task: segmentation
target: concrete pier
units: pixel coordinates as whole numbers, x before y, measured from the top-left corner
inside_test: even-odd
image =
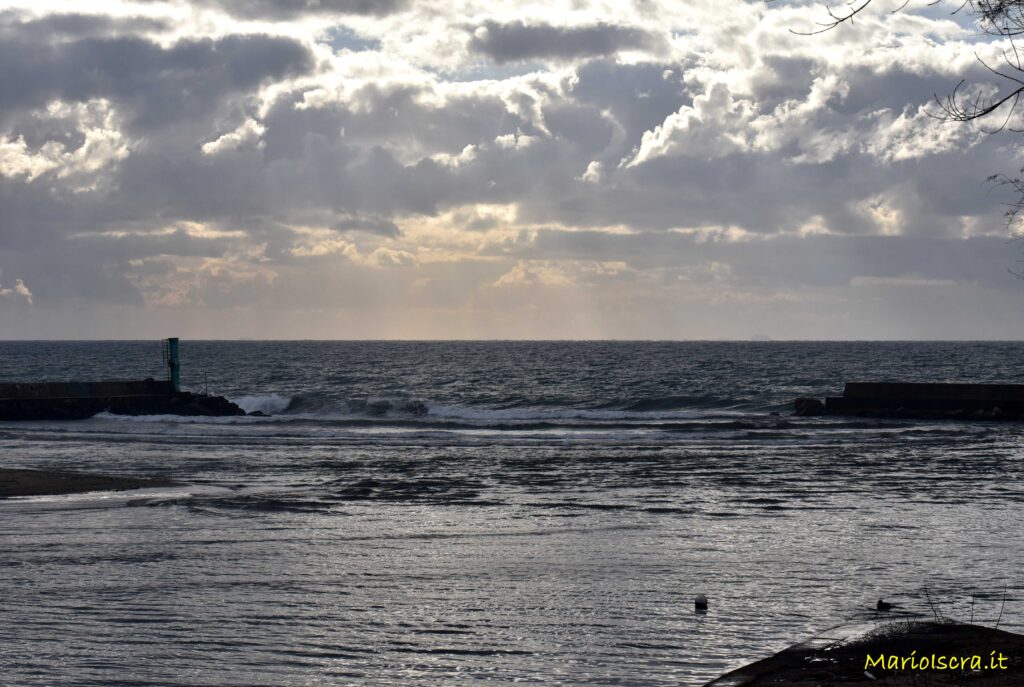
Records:
[[[797,414],[853,415],[857,416],[986,419],[1024,419],[1024,385],[1011,384],[927,383],[848,382],[841,397],[825,397],[824,404],[816,406],[807,399],[798,399],[794,406]],[[814,408],[815,412],[808,412],[808,408]]]
[[[245,415],[245,411],[223,397],[201,395],[176,391],[171,381],[128,381],[21,383],[0,384],[0,420],[62,420],[85,419],[103,411],[124,415],[169,414],[174,415],[224,416]]]

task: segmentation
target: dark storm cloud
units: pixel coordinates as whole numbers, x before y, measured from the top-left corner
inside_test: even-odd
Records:
[[[13,30],[0,44],[0,133],[37,151],[48,145],[60,145],[68,155],[85,151],[86,133],[73,111],[55,117],[43,109],[55,99],[69,103],[108,99],[129,144],[138,135],[146,145],[133,144],[135,154],[124,160],[125,167],[103,170],[110,183],[88,193],[73,193],[49,175],[33,180],[16,174],[0,177],[0,248],[31,251],[39,262],[46,253],[58,253],[69,235],[92,232],[158,229],[177,220],[229,215],[245,217],[245,198],[260,189],[261,179],[238,162],[223,160],[212,174],[203,173],[210,167],[199,145],[216,131],[219,120],[244,119],[245,104],[261,84],[307,71],[314,62],[305,46],[289,39],[259,35],[181,41],[165,48],[139,37],[88,38],[47,43]],[[99,242],[94,257],[105,250],[122,264],[129,256],[119,247],[132,248],[132,258],[148,254],[215,255],[225,247],[213,241],[213,249],[198,248],[195,239],[186,248],[169,244],[166,238]],[[104,23],[60,17],[51,18],[68,30],[91,32]],[[85,261],[76,267],[69,257],[60,263],[67,277],[88,271]],[[136,173],[146,184],[140,188],[131,183]],[[72,254],[80,254],[87,244],[78,242]],[[41,274],[56,274],[52,269],[42,269]],[[224,204],[233,200],[234,212]]]
[[[192,0],[195,5],[215,6],[234,16],[245,19],[288,20],[298,18],[304,15],[359,15],[380,16],[390,14],[403,9],[409,0]]]
[[[861,67],[853,69],[843,77],[851,84],[850,93],[832,104],[836,112],[853,117],[867,109],[884,107],[901,109],[909,103],[924,104],[938,115],[941,111],[936,99],[943,99],[953,91],[960,77],[954,78],[938,71],[914,71],[903,65],[893,64],[883,70]],[[979,64],[973,63],[964,70],[962,77],[968,80],[972,88],[987,83],[1003,85]]]
[[[422,87],[408,84],[384,85],[370,83],[353,90],[345,102],[335,102],[322,107],[298,109],[302,94],[294,93],[277,100],[266,117],[266,154],[272,159],[304,156],[317,153],[307,148],[315,142],[356,147],[421,148],[439,152],[458,153],[466,146],[489,140],[500,134],[513,132],[527,125],[522,119],[508,112],[507,106],[497,97],[481,95],[452,96],[444,108],[426,106],[420,101],[431,94]]]
[[[305,72],[312,68],[313,60],[305,46],[291,39],[262,35],[230,36],[219,39],[184,40],[166,48],[139,37],[89,38],[57,43],[35,42],[15,34],[0,43],[0,65],[0,115],[9,117],[19,110],[42,107],[53,99],[75,102],[101,97],[111,99],[134,114],[130,123],[141,128],[151,128],[196,118],[215,109],[218,103],[234,94],[249,92],[263,82]]]
[[[667,114],[677,111],[681,106],[692,104],[692,96],[683,86],[681,77],[691,65],[687,62],[673,65],[673,69],[666,75],[666,65],[653,62],[634,64],[619,64],[613,59],[588,61],[577,69],[577,82],[572,90],[576,103],[592,106],[597,111],[608,109],[613,113],[617,122],[624,127],[628,144],[618,151],[622,156],[639,140],[644,131],[650,130],[661,124]]]
[[[334,223],[333,228],[338,232],[359,231],[394,238],[400,236],[401,232],[396,224],[392,221],[381,217],[365,216],[353,216],[351,217],[346,217]]]
[[[656,37],[640,29],[601,23],[576,27],[563,27],[544,24],[526,24],[521,21],[502,24],[494,21],[487,21],[476,30],[470,43],[471,49],[488,57],[500,64],[509,62],[542,59],[568,59],[611,55],[621,50],[634,49],[653,49],[660,43]]]
[[[4,276],[23,278],[32,290],[35,303],[43,307],[54,304],[76,303],[87,307],[98,303],[137,306],[143,303],[142,295],[126,276],[127,266],[102,256],[90,255],[87,261],[75,246],[66,243],[54,244],[45,251],[19,252],[7,252],[0,248],[0,264],[11,267],[4,269]]]
[[[445,107],[430,107],[421,103],[422,90],[409,86],[392,88],[370,85],[354,91],[348,100],[315,108],[297,108],[301,94],[280,97],[263,119],[262,146],[233,150],[228,154],[202,155],[195,146],[183,148],[173,141],[147,147],[121,163],[120,201],[204,220],[230,221],[234,217],[275,217],[308,224],[394,236],[393,217],[415,212],[434,213],[440,204],[477,201],[500,197],[511,202],[517,192],[532,185],[529,164],[543,164],[558,152],[547,145],[513,153],[494,148],[493,139],[527,127],[525,120],[510,113],[497,95],[471,95],[451,98]],[[466,146],[484,144],[480,155],[485,166],[471,164],[462,172],[426,158],[414,160],[426,151],[458,155]],[[420,151],[413,161],[399,161],[399,154],[405,150]],[[592,117],[594,127],[608,127],[597,114]],[[586,147],[603,145],[603,137]]]
[[[123,17],[117,18],[94,14],[72,13],[50,15],[39,17],[17,10],[0,11],[0,36],[7,40],[17,38],[24,40],[28,38],[50,42],[57,38],[63,39],[157,32],[171,29],[170,22],[160,19],[144,17]]]
[[[98,235],[90,235],[73,238],[72,244],[84,259],[119,262],[155,256],[201,257],[217,257],[223,254],[231,244],[231,240],[224,238],[208,238],[191,236],[181,229],[168,233],[112,236]]]
[[[988,141],[970,154],[954,152],[884,165],[865,155],[845,154],[823,164],[793,164],[772,153],[735,154],[716,159],[658,158],[630,170],[613,170],[614,184],[587,184],[551,178],[545,194],[533,194],[520,211],[522,221],[542,223],[553,221],[584,227],[626,225],[645,230],[663,230],[675,227],[738,226],[757,234],[793,231],[815,216],[822,216],[831,231],[844,234],[871,234],[880,230],[868,216],[856,210],[856,204],[879,194],[904,214],[903,232],[915,234],[954,235],[961,231],[963,216],[975,216],[992,231],[1001,227],[999,202],[1010,198],[986,187],[984,178],[996,171],[1014,168],[1011,154],[999,150],[996,141]]]
[[[572,93],[543,99],[541,108],[550,136],[536,132],[529,120],[511,113],[501,97],[481,93],[449,97],[442,107],[425,105],[421,86],[371,84],[351,91],[346,100],[300,110],[301,93],[280,98],[262,120],[261,145],[203,156],[199,145],[235,128],[243,119],[228,120],[222,127],[188,128],[187,124],[212,106],[194,107],[174,122],[173,133],[186,128],[190,137],[160,135],[120,163],[116,187],[104,199],[91,198],[92,212],[74,210],[85,201],[72,197],[50,197],[36,183],[6,199],[27,206],[8,214],[13,224],[32,225],[10,233],[26,239],[58,231],[43,216],[65,217],[57,226],[86,223],[84,230],[96,230],[105,222],[158,213],[167,220],[225,221],[248,231],[258,218],[273,219],[259,239],[284,241],[279,223],[295,222],[365,231],[395,236],[394,218],[411,213],[435,214],[440,208],[467,203],[518,203],[522,221],[596,227],[623,224],[651,231],[683,226],[734,225],[762,233],[791,230],[815,215],[825,216],[833,232],[868,233],[877,230],[865,217],[849,211],[848,203],[904,185],[898,205],[907,210],[910,231],[937,231],[965,214],[989,214],[992,204],[980,184],[993,170],[995,141],[985,143],[987,152],[930,157],[927,164],[911,161],[886,166],[856,151],[820,164],[791,164],[783,157],[792,151],[742,152],[715,159],[661,156],[634,168],[615,168],[646,131],[692,99],[676,79],[663,77],[658,65],[619,65],[602,61],[582,68]],[[232,73],[225,68],[201,67],[212,52],[230,55],[231,50],[199,43],[156,53],[196,75]],[[418,156],[437,151],[456,156],[469,144],[477,147],[471,160],[453,168]],[[578,178],[593,159],[604,162],[608,181],[584,184]],[[493,141],[520,131],[535,134],[528,145],[502,148]],[[161,111],[144,100],[162,98],[155,85],[136,95],[139,112]],[[252,85],[271,69],[248,66],[251,72],[238,80]],[[157,67],[144,65],[152,46],[140,52],[139,73],[155,74]],[[48,137],[35,131],[25,139],[36,145]],[[419,151],[412,161],[400,159],[403,150]],[[170,70],[160,77],[176,84],[179,77]],[[798,78],[795,70],[781,81]]]
[[[1014,288],[1014,279],[1004,270],[1019,258],[1017,251],[1007,251],[1006,239],[991,236],[957,240],[926,236],[792,236],[750,241],[705,241],[692,234],[649,232],[627,235],[595,231],[567,231],[555,229],[541,229],[510,242],[490,247],[485,254],[526,259],[621,261],[638,270],[668,270],[670,274],[694,274],[703,265],[713,261],[730,267],[730,282],[739,286],[771,289],[790,288],[826,288],[847,286],[859,279],[937,281],[968,283],[994,288]]]
[[[318,64],[303,43],[284,37],[220,34],[247,28],[208,12],[221,37],[191,39],[168,45],[148,40],[161,21],[62,15],[34,18],[0,14],[0,123],[7,173],[0,181],[0,262],[6,278],[24,278],[41,306],[73,300],[136,304],[169,294],[199,308],[251,304],[386,306],[401,301],[458,309],[468,294],[485,292],[521,261],[624,262],[630,269],[585,279],[667,285],[724,283],[754,291],[848,289],[858,279],[867,284],[953,282],[1003,289],[1002,240],[963,237],[965,216],[981,229],[1000,226],[998,200],[981,183],[990,173],[1015,169],[1005,138],[921,149],[918,139],[896,141],[915,159],[885,158],[866,144],[886,139],[894,119],[947,90],[947,76],[922,58],[914,68],[837,67],[825,58],[745,55],[750,46],[721,45],[722,51],[623,64],[615,53],[633,48],[659,52],[664,39],[624,23],[577,27],[486,21],[470,40],[471,54],[407,55],[389,37],[360,25],[360,35],[339,29],[314,33],[339,53]],[[279,20],[332,13],[385,14],[403,3],[196,0],[243,18]],[[902,221],[903,238],[879,237],[877,222],[861,206],[879,196]],[[94,169],[66,158],[108,133],[125,147],[114,155],[97,144]],[[757,237],[732,241],[668,230],[735,226]],[[323,69],[325,78],[282,83],[272,103],[258,100],[262,86]],[[728,106],[696,111],[720,81],[729,81]],[[838,236],[795,236],[812,219]],[[819,158],[808,155],[820,141],[850,144]],[[452,256],[443,268],[422,257],[434,251]],[[468,18],[447,16],[449,30],[464,31]],[[94,107],[47,108],[55,99]],[[469,79],[452,76],[489,63]],[[814,92],[816,78],[839,82]]]

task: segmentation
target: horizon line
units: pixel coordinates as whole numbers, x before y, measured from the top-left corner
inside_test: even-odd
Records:
[[[232,343],[252,342],[303,343],[524,343],[1024,343],[1024,339],[1003,339],[999,338],[983,339],[928,338],[914,339],[901,338],[827,339],[800,338],[796,339],[777,339],[769,337],[729,338],[663,338],[641,339],[617,338],[540,338],[532,339],[490,338],[486,339],[402,338],[375,339],[315,338],[214,338],[210,339],[177,337],[183,342]],[[57,343],[64,342],[87,343],[126,343],[163,341],[168,337],[152,338],[28,338],[24,339],[0,337],[0,343]]]

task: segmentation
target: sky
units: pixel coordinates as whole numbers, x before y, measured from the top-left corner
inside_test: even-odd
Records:
[[[988,132],[1000,122],[957,124],[929,116],[960,79],[989,95],[999,88],[977,59],[997,63],[1004,46],[980,34],[954,2],[937,5],[877,1],[854,22],[818,35],[804,35],[828,15],[821,2],[607,0],[160,0],[0,3],[0,338],[565,339],[1024,339],[1024,281],[1014,276],[1024,254],[1002,214],[1012,195],[985,179],[1024,168],[1024,134]]]

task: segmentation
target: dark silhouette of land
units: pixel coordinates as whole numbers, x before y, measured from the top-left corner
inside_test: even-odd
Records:
[[[1010,687],[1024,684],[1024,636],[988,627],[950,622],[925,622],[897,620],[884,623],[866,635],[849,641],[828,641],[827,637],[796,645],[773,656],[737,669],[709,683],[704,687],[750,687],[766,685],[786,685],[792,687],[809,687],[856,684],[875,684],[899,686],[930,686],[963,685],[993,687]],[[980,669],[960,669],[913,669],[889,670],[884,667],[890,657],[909,658],[932,661],[934,656],[947,659],[978,656],[982,665]],[[867,666],[868,657],[875,659],[885,656],[880,664]]]

